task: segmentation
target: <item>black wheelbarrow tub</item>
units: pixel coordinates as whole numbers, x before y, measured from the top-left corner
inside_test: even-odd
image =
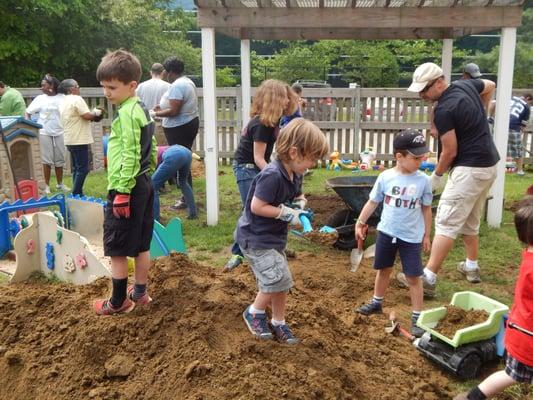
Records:
[[[330,178],[326,180],[327,186],[333,189],[336,193],[353,212],[358,216],[366,202],[368,201],[370,193],[374,184],[377,179],[377,176],[342,176],[338,177]],[[372,216],[380,218],[382,209],[382,205],[380,204]]]

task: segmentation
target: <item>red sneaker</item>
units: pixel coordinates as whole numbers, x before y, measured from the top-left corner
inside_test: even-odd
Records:
[[[147,305],[152,302],[152,298],[149,296],[147,290],[145,293],[142,297],[138,299],[134,299],[133,297],[134,289],[134,285],[129,285],[127,289],[127,298],[133,302],[137,305]]]
[[[109,315],[129,313],[131,311],[135,308],[135,303],[133,302],[127,297],[119,308],[114,308],[111,304],[110,299],[103,299],[97,300],[93,303],[93,307],[97,315]]]

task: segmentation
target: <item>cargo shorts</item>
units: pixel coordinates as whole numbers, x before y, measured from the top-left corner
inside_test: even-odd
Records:
[[[435,220],[435,234],[445,236],[454,239],[460,234],[467,235],[478,235],[482,210],[489,190],[496,177],[496,165],[489,167],[469,167],[459,166],[454,168],[450,171],[447,183],[440,199]]]
[[[292,277],[285,254],[281,251],[273,249],[253,249],[249,248],[245,249],[241,248],[244,255],[249,262],[252,270],[256,278],[257,285],[260,292],[265,293],[275,293],[288,291],[293,285],[293,281]]]

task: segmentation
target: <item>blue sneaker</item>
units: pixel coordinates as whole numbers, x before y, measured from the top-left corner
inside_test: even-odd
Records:
[[[249,311],[249,306],[243,313],[243,318],[248,328],[253,335],[258,338],[264,340],[269,340],[273,338],[273,334],[269,327],[266,313],[260,314],[251,314]]]
[[[279,342],[292,345],[299,343],[299,340],[295,337],[287,324],[284,325],[272,326],[273,331],[276,338]]]

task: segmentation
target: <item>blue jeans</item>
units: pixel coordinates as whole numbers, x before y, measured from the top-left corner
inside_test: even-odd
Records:
[[[250,189],[252,182],[255,177],[261,170],[256,166],[252,167],[252,164],[233,164],[233,168],[234,174],[236,178],[243,207],[245,206],[248,193]],[[244,256],[243,255],[238,244],[234,242],[231,249],[231,253],[236,255]]]
[[[260,171],[259,167],[254,167],[250,164],[234,164],[233,167],[234,175],[235,175],[241,198],[242,205],[245,206],[248,193],[251,186],[252,182],[255,177]]]
[[[83,185],[87,175],[89,171],[89,147],[88,143],[83,145],[68,145],[66,146],[71,155],[72,161],[72,177],[73,183],[72,194],[75,195],[83,196]]]
[[[158,192],[167,180],[177,175],[178,179],[178,186],[181,190],[188,208],[189,217],[197,217],[197,212],[193,192],[191,187],[187,180],[190,171],[192,159],[192,152],[184,146],[178,145],[172,145],[162,155],[162,161],[155,172],[152,177],[152,182],[154,189],[154,216],[158,221],[160,217],[160,205]]]

